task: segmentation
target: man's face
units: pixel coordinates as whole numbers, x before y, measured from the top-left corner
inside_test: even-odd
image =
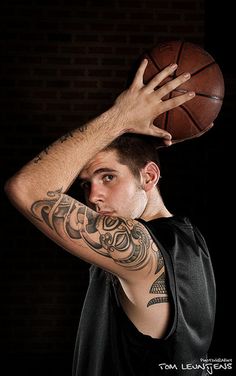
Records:
[[[95,157],[90,160],[80,173],[79,178],[81,185],[85,192],[86,204],[91,208],[101,214],[131,218],[138,218],[142,215],[147,203],[147,199],[146,192],[141,188],[141,184],[133,175],[128,166],[121,164],[118,160],[117,152],[114,150],[99,152]]]

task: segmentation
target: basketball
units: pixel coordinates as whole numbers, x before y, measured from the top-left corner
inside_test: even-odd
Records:
[[[218,115],[221,108],[224,96],[224,81],[222,73],[219,66],[211,55],[200,46],[192,43],[180,41],[169,41],[171,42],[161,43],[157,45],[149,51],[145,52],[143,58],[148,58],[148,64],[144,76],[144,84],[148,83],[155,75],[170,64],[177,63],[178,67],[174,74],[164,81],[161,85],[185,72],[189,72],[191,76],[190,80],[178,87],[164,98],[164,100],[177,96],[188,91],[194,91],[196,94],[193,99],[173,109],[158,116],[154,121],[154,125],[167,131],[172,135],[173,142],[178,142],[197,137],[203,134],[211,128],[214,121]]]

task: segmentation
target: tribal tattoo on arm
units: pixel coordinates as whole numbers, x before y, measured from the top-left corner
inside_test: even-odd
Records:
[[[68,238],[71,240],[81,242],[82,247],[85,245],[91,250],[104,257],[112,258],[115,263],[131,271],[136,271],[145,268],[148,264],[153,266],[157,265],[155,273],[157,277],[150,289],[149,293],[159,295],[148,302],[147,307],[158,303],[167,302],[167,295],[164,268],[164,260],[159,250],[154,249],[153,243],[149,234],[139,222],[118,217],[104,216],[97,213],[78,201],[67,195],[62,193],[62,189],[55,191],[48,191],[46,199],[35,201],[31,207],[31,215],[39,221],[44,223],[62,239]]]
[[[165,303],[169,301],[168,298],[166,284],[167,284],[165,272],[164,260],[158,248],[155,252],[157,261],[157,268],[155,273],[157,276],[156,280],[154,282],[151,287],[149,291],[150,294],[154,294],[158,295],[157,297],[153,298],[148,302],[147,307],[148,307],[154,304],[161,303]]]
[[[139,270],[143,268],[148,264],[150,257],[149,246],[150,248],[150,236],[143,229],[142,225],[136,222],[122,218],[100,215],[83,204],[77,201],[68,195],[62,194],[60,190],[47,193],[47,199],[36,201],[31,207],[31,214],[38,220],[45,223],[52,230],[56,232],[58,236],[65,239],[66,236],[73,240],[81,241],[86,244],[88,248],[105,257],[112,258],[115,263],[130,270]]]

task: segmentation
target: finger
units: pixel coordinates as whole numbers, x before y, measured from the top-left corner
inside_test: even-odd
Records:
[[[159,96],[159,98],[163,98],[164,96],[168,94],[179,86],[185,82],[190,79],[191,76],[190,73],[183,73],[183,74],[163,85],[162,87],[155,91],[155,94]]]
[[[157,137],[162,138],[165,143],[170,144],[171,142],[172,137],[170,133],[168,132],[167,131],[155,126],[156,125],[152,125],[150,128],[150,135]]]
[[[151,92],[163,81],[169,76],[173,74],[173,73],[177,68],[177,64],[172,64],[168,66],[156,75],[154,77],[146,86],[147,91]]]
[[[194,98],[195,96],[195,92],[191,91],[187,93],[186,93],[170,99],[162,102],[162,112],[165,112],[170,110],[181,105],[186,102]]]
[[[131,87],[136,87],[140,88],[143,87],[143,79],[144,73],[148,63],[148,61],[147,59],[143,59],[136,73],[132,85],[131,83]]]
[[[171,146],[172,145],[172,141],[170,140],[165,140],[164,138],[164,144],[167,146]]]

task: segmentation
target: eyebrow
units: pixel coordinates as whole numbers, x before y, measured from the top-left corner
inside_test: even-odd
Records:
[[[105,172],[110,173],[118,173],[118,171],[114,169],[108,168],[101,168],[96,170],[95,170],[93,174],[93,176],[95,176]],[[81,178],[79,175],[78,177],[78,181],[80,182],[86,180],[86,178]]]

